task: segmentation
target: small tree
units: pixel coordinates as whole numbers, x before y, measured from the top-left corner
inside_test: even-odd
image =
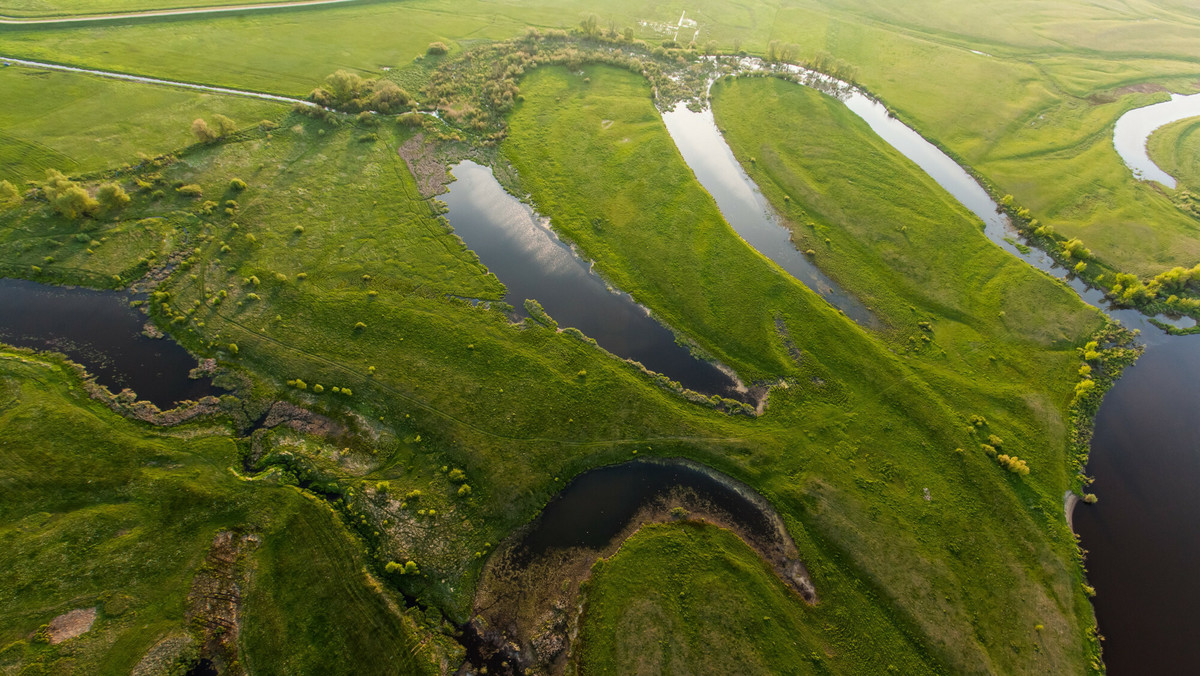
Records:
[[[193,121],[190,129],[200,143],[210,143],[216,140],[220,136],[217,132],[211,129],[206,121],[202,118],[198,118]]]
[[[55,209],[68,218],[73,219],[94,213],[99,207],[99,203],[93,198],[80,186],[72,184],[58,192],[52,202]]]
[[[428,44],[427,53],[430,55],[443,55],[448,53],[449,49],[445,43],[438,41]]]
[[[237,124],[230,118],[221,114],[214,114],[213,119],[218,135],[224,137],[237,131]]]
[[[388,80],[382,80],[375,85],[370,101],[370,107],[375,110],[387,114],[401,111],[405,109],[411,99],[410,94],[393,82]]]
[[[5,202],[14,201],[19,197],[19,193],[16,187],[12,183],[7,180],[0,180],[0,203]]]
[[[130,203],[131,199],[122,187],[118,184],[114,182],[109,182],[101,185],[98,190],[97,197],[100,204],[106,209],[111,211],[121,209]]]

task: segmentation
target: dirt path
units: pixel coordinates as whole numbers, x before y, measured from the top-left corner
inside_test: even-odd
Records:
[[[302,0],[291,2],[267,3],[241,5],[155,10],[136,12],[70,16],[47,18],[25,18],[0,16],[0,25],[41,25],[133,19],[174,16],[184,16],[242,12],[263,9],[290,8],[352,3],[358,0]]]
[[[247,97],[276,102],[317,107],[317,104],[302,99],[260,92],[153,78],[110,71],[99,70],[21,59],[0,55],[0,62],[7,66],[13,64],[22,66],[86,74],[127,81],[188,89],[212,93]],[[333,0],[338,2],[348,0]]]

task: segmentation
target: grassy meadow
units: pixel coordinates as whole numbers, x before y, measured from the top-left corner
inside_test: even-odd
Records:
[[[262,541],[247,554],[240,656],[249,671],[410,673],[458,662],[450,624],[468,620],[479,571],[488,554],[580,471],[640,455],[687,456],[747,482],[773,503],[798,544],[822,602],[803,606],[732,533],[681,522],[645,528],[593,572],[574,658],[580,673],[715,671],[879,673],[1078,673],[1098,670],[1099,647],[1074,540],[1062,519],[1062,493],[1079,485],[1069,411],[1085,345],[1103,320],[1060,284],[988,243],[975,218],[832,98],[773,78],[722,81],[712,89],[715,115],[737,157],[824,270],[881,316],[885,329],[868,333],[740,240],[678,154],[642,77],[606,66],[536,68],[524,74],[506,138],[491,159],[605,278],[747,383],[777,384],[761,417],[732,416],[689,401],[584,339],[502,313],[503,288],[421,194],[397,149],[416,134],[449,131],[438,121],[412,127],[391,116],[313,118],[264,102],[13,67],[0,69],[0,180],[40,180],[46,168],[93,175],[176,149],[178,155],[111,175],[132,201],[72,221],[36,198],[0,205],[0,275],[117,288],[170,261],[175,266],[147,303],[152,320],[200,357],[217,358],[250,420],[278,399],[306,409],[320,434],[282,426],[239,440],[226,421],[165,431],[129,422],[88,399],[55,359],[0,351],[1,529],[15,583],[0,585],[0,670],[129,671],[155,644],[187,634],[186,598],[217,531],[256,532]],[[804,59],[824,50],[857,67],[857,79],[906,120],[1064,235],[1079,236],[1106,264],[1147,275],[1200,256],[1194,220],[1164,192],[1132,180],[1111,147],[1111,125],[1122,112],[1165,95],[1126,86],[1154,80],[1183,91],[1195,83],[1199,23],[1168,2],[1144,8],[1176,26],[1165,36],[1138,26],[1125,5],[1068,3],[1060,10],[925,1],[903,6],[865,0],[634,5],[623,0],[600,11],[600,21],[657,43],[683,10],[699,23],[698,43],[764,54],[772,41],[795,42]],[[489,40],[575,24],[595,8],[581,3],[410,1],[207,18],[35,29],[0,27],[3,54],[300,96],[336,67],[394,80],[416,94],[437,65]],[[1152,138],[1153,157],[1189,185],[1196,125],[1180,122]],[[89,604],[101,607],[95,629],[61,648],[31,638],[52,616]],[[243,131],[217,143],[193,145],[191,119],[229,115]],[[7,2],[0,13],[80,11],[66,2]],[[986,447],[1028,460],[1027,477],[1003,470]],[[426,56],[431,41],[447,42],[449,56]],[[403,592],[429,611],[404,611]]]
[[[185,91],[152,85],[103,79],[81,74],[11,66],[0,70],[0,178],[20,186],[30,180],[43,180],[48,168],[70,173],[83,173],[111,169],[137,161],[140,153],[155,157],[196,141],[190,129],[193,119],[223,114],[242,126],[250,126],[265,118],[278,118],[287,106],[266,101]]]
[[[244,0],[99,0],[4,0],[0,5],[0,16],[16,18],[43,18],[175,9],[230,6],[249,4],[271,4],[273,0],[253,0],[248,2]],[[285,0],[274,0],[281,3]]]
[[[957,329],[941,332],[953,313],[923,315],[937,327],[935,346],[897,357],[909,340],[903,334],[882,345],[740,242],[686,168],[651,105],[645,83],[628,73],[598,66],[574,74],[558,68],[538,70],[526,78],[503,152],[511,159],[539,211],[590,257],[604,275],[742,374],[756,368],[794,379],[796,385],[774,395],[761,427],[777,425],[788,449],[750,474],[736,466],[728,471],[761,489],[784,512],[799,520],[812,545],[829,557],[850,556],[860,577],[889,600],[880,605],[892,622],[912,622],[931,637],[928,657],[952,671],[990,659],[999,670],[1027,670],[1036,660],[1082,668],[1087,656],[1074,650],[994,649],[996,637],[964,643],[942,592],[952,589],[971,598],[961,605],[993,618],[983,623],[1019,642],[1032,638],[1020,627],[1040,624],[1032,618],[1054,606],[1059,636],[1078,635],[1076,612],[1091,613],[1070,582],[1072,574],[1041,554],[1030,567],[992,557],[993,546],[966,545],[967,561],[943,549],[951,532],[1005,540],[1032,523],[1018,511],[1054,519],[1072,472],[1060,451],[1065,438],[1061,412],[1077,367],[1076,342],[1099,326],[1099,316],[1045,277],[1024,269],[1012,272],[1073,322],[1038,346],[1016,331],[1009,338],[1020,345],[1005,346],[1005,334],[963,337]],[[1003,476],[974,475],[980,453],[955,454],[958,443],[979,445],[960,435],[973,410],[987,417],[990,429],[1044,469],[1002,500],[990,482]],[[997,601],[994,588],[977,596],[972,581],[991,574],[1013,575],[1018,569],[1023,579],[1012,588],[1043,590],[1045,602]],[[816,585],[839,596],[831,608],[858,606],[852,584],[814,560]],[[740,356],[778,353],[784,344],[775,320],[783,324],[803,357],[782,369],[760,357],[748,366]],[[947,508],[930,522],[914,483],[959,477],[930,490],[950,495]],[[887,540],[885,532],[932,530],[911,548],[878,549],[868,543]],[[963,226],[957,236],[996,261],[1005,259],[981,234]],[[901,572],[933,564],[946,576],[913,580]],[[1027,299],[1000,295],[987,302],[1015,311]],[[1045,541],[1046,552],[1071,544],[1059,534]],[[947,198],[923,184],[924,200]],[[954,352],[977,361],[964,366]],[[986,495],[986,509],[971,503]],[[998,510],[1011,513],[992,522]]]
[[[500,299],[503,290],[420,197],[395,148],[414,132],[387,119],[375,126],[335,125],[292,114],[278,128],[187,151],[176,161],[120,179],[134,200],[119,211],[70,222],[33,201],[4,212],[0,227],[22,243],[8,256],[23,277],[87,282],[78,267],[90,260],[96,275],[130,274],[145,254],[132,244],[113,247],[107,263],[94,258],[110,244],[94,228],[161,233],[157,257],[180,254],[181,266],[152,301],[153,317],[197,354],[214,356],[251,380],[246,397],[282,397],[350,425],[331,439],[273,430],[254,465],[320,488],[364,544],[365,564],[386,584],[415,595],[457,620],[465,619],[481,557],[579,471],[635,453],[692,457],[753,484],[784,514],[824,601],[811,615],[812,630],[835,618],[874,637],[870,643],[840,638],[845,663],[865,670],[882,653],[947,671],[985,662],[1001,670],[1079,670],[1090,660],[1090,615],[1061,514],[1061,494],[1072,480],[1063,414],[1079,363],[1075,351],[1095,325],[1096,316],[1045,278],[1028,273],[1040,298],[1074,320],[1035,342],[976,334],[974,353],[958,343],[958,328],[922,306],[920,316],[937,326],[927,348],[908,341],[925,330],[899,319],[881,343],[739,241],[682,162],[638,77],[609,68],[587,68],[589,80],[559,68],[529,75],[503,151],[540,208],[613,281],[746,379],[787,380],[761,419],[731,417],[687,402],[587,343],[447,296]],[[283,618],[258,596],[247,597],[247,636],[262,636],[265,653],[278,626],[312,637],[304,613]],[[1023,480],[1004,471],[977,448],[993,432],[1036,469]],[[1024,299],[999,294],[987,302],[1025,323]],[[264,555],[264,580],[285,578],[294,562]],[[406,577],[381,570],[390,560],[414,560],[422,573]],[[473,491],[464,498],[446,469],[459,468]],[[985,430],[969,426],[970,415],[986,417]],[[918,181],[926,200],[946,200]]]
[[[747,673],[780,674],[926,672],[930,667],[912,645],[891,636],[871,636],[859,631],[846,617],[830,616],[804,604],[744,542],[730,532],[703,523],[679,522],[645,526],[608,559],[597,562],[588,583],[577,662],[580,674],[651,674],[674,673],[711,674]],[[822,624],[814,620],[817,614],[824,616]]]
[[[0,455],[4,460],[0,478],[0,537],[6,581],[0,594],[0,666],[23,673],[130,673],[159,642],[179,648],[160,653],[159,669],[198,653],[198,646],[175,637],[186,637],[194,611],[187,598],[217,532],[255,533],[261,542],[244,556],[250,574],[241,649],[248,663],[275,664],[281,650],[291,660],[323,673],[339,673],[350,654],[365,672],[432,672],[437,644],[414,656],[413,649],[423,636],[412,617],[395,611],[385,592],[371,588],[358,566],[358,546],[328,509],[273,481],[246,482],[229,472],[240,451],[223,425],[161,431],[123,419],[88,398],[76,376],[57,359],[44,359],[23,351],[0,350]],[[67,642],[51,645],[38,638],[39,628],[56,616],[78,608],[97,608],[97,617],[89,632]],[[380,627],[368,643],[362,640],[362,625]],[[272,622],[257,606],[267,605],[284,619]],[[323,616],[340,620],[321,624],[317,642],[312,625]],[[303,551],[304,565],[285,564]]]
[[[1200,191],[1200,118],[1190,118],[1164,126],[1151,135],[1147,142],[1147,146],[1151,159],[1162,169],[1177,180],[1177,188],[1189,191]]]

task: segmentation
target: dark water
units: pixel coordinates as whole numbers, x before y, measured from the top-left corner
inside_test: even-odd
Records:
[[[1088,554],[1088,580],[1099,591],[1094,601],[1101,633],[1105,636],[1104,655],[1110,674],[1195,674],[1200,667],[1200,526],[1200,335],[1153,340],[1140,360],[1122,376],[1116,387],[1107,394],[1098,416],[1088,471],[1097,479],[1092,489],[1101,499],[1096,505],[1079,504],[1073,521]]]
[[[637,361],[697,392],[743,399],[734,389],[735,381],[711,363],[693,357],[689,351],[675,342],[675,336],[628,295],[611,290],[597,274],[548,228],[541,223],[531,209],[507,193],[494,178],[491,169],[467,160],[453,167],[454,182],[440,199],[449,207],[447,218],[454,230],[508,289],[506,300],[524,314],[523,300],[535,298],[562,327],[575,327],[611,353]]]
[[[630,523],[637,512],[677,488],[690,489],[703,500],[727,513],[754,535],[768,541],[775,533],[772,522],[752,500],[705,472],[684,464],[644,461],[633,461],[591,470],[576,477],[547,506],[514,551],[518,559],[530,560],[551,550],[578,547],[597,549],[605,546]]]
[[[0,279],[0,341],[13,345],[60,352],[86,367],[100,383],[115,393],[127,387],[164,410],[176,402],[221,393],[209,381],[189,379],[188,374],[198,363],[185,349],[168,339],[151,339],[141,334],[146,317],[128,305],[132,298],[129,293],[48,286],[22,280]]]

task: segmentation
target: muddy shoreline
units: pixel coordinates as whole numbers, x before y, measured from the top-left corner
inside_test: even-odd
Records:
[[[590,576],[594,563],[617,553],[626,540],[647,524],[681,521],[699,521],[730,530],[750,546],[801,599],[810,604],[818,603],[816,591],[785,524],[766,499],[744,483],[692,460],[674,458],[632,461],[595,469],[580,475],[555,497],[536,519],[510,536],[487,562],[481,576],[468,631],[474,635],[463,673],[486,666],[489,674],[524,673],[563,673],[569,665],[582,611],[580,587]],[[581,490],[586,497],[586,508],[598,510],[608,518],[605,506],[596,502],[596,488],[612,475],[614,494],[629,492],[628,486],[620,485],[626,473],[659,474],[663,483],[636,497],[636,507],[626,519],[616,507],[611,518],[621,520],[602,541],[553,542],[544,535],[564,509],[577,509]],[[668,483],[669,477],[683,477],[677,483]]]

